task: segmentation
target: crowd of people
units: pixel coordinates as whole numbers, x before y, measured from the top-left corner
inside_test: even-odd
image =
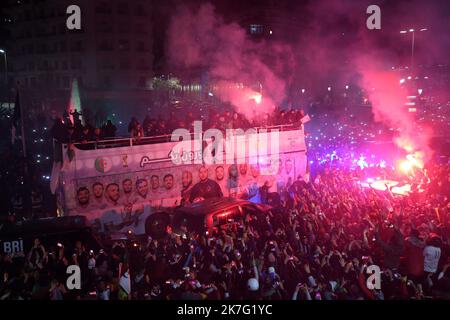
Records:
[[[194,127],[194,121],[203,121],[202,125],[204,130],[213,128],[224,131],[227,129],[246,129],[251,128],[276,126],[285,125],[298,126],[302,123],[299,121],[305,116],[303,110],[289,109],[291,110],[279,110],[271,114],[265,114],[250,120],[240,113],[232,111],[224,111],[210,110],[209,115],[205,117],[196,118],[191,111],[182,116],[174,111],[171,111],[167,121],[161,117],[153,118],[148,115],[145,117],[141,124],[136,117],[132,118],[128,126],[128,130],[130,137],[138,141],[143,137],[170,135],[175,129],[182,128],[193,131]]]
[[[75,243],[50,244],[45,247],[37,238],[31,250],[22,255],[2,255],[0,261],[0,299],[98,299],[102,300],[125,299],[242,299],[345,300],[356,299],[379,300],[402,299],[450,299],[449,189],[450,180],[448,164],[427,167],[431,183],[427,185],[424,192],[401,196],[362,187],[358,171],[325,166],[308,182],[298,180],[283,194],[271,193],[262,200],[273,207],[263,219],[251,213],[210,234],[185,228],[176,233],[169,230],[167,237],[131,244],[117,242],[112,247],[93,251],[82,239]],[[81,267],[82,283],[80,290],[67,290],[65,269],[71,263]],[[380,287],[371,288],[367,286],[367,268],[372,265],[380,266]]]
[[[309,156],[315,167],[310,182],[296,181],[286,192],[269,194],[261,188],[261,200],[273,207],[263,222],[250,215],[211,235],[185,229],[181,234],[172,232],[163,239],[150,239],[142,243],[118,243],[102,249],[94,248],[82,238],[77,242],[47,243],[36,238],[33,248],[20,254],[0,254],[0,300],[15,299],[101,299],[292,299],[296,300],[395,299],[450,299],[449,242],[449,165],[438,165],[427,168],[430,182],[423,193],[402,196],[361,187],[358,170],[349,170],[349,166],[328,167],[334,154],[340,157],[350,157],[358,147],[374,141],[391,140],[391,130],[349,111],[332,113],[322,109],[308,112],[313,120],[305,129]],[[183,113],[171,112],[165,117],[146,116],[141,123],[134,117],[125,129],[133,139],[171,134],[175,128],[192,129],[193,120],[203,120],[203,129],[249,128],[276,125],[300,126],[305,113],[299,110],[277,111],[250,121],[236,111],[215,110],[201,118],[189,111]],[[50,133],[53,138],[64,143],[85,143],[117,137],[119,123],[104,119],[92,126],[86,116],[83,125],[79,111],[56,119]],[[66,285],[66,266],[78,264],[83,272],[81,290],[69,290]],[[381,266],[381,289],[368,289],[366,268],[371,265]],[[2,165],[2,181],[9,181],[5,185],[21,184],[9,166]],[[436,107],[432,114],[444,129],[448,130],[445,107]],[[1,162],[13,165],[10,157]]]
[[[76,110],[72,112],[66,112],[63,117],[57,117],[54,121],[51,131],[52,137],[57,141],[63,143],[84,143],[102,140],[111,139],[116,136],[117,128],[112,122],[111,120],[107,120],[102,126],[92,126],[88,120],[83,123],[82,125],[81,114]]]
[[[157,116],[146,115],[141,122],[137,117],[133,117],[123,131],[118,129],[112,119],[104,120],[102,125],[91,126],[89,118],[81,120],[82,114],[76,110],[56,119],[51,130],[53,138],[61,142],[91,143],[120,137],[125,138],[132,137],[135,143],[140,143],[144,137],[154,137],[170,135],[175,129],[182,128],[193,131],[193,121],[202,121],[203,131],[213,127],[223,131],[232,128],[238,128],[247,129],[252,127],[291,126],[295,128],[301,125],[306,112],[299,109],[278,109],[269,114],[263,114],[259,117],[248,119],[242,114],[226,107],[213,106],[204,114],[196,114],[189,109],[182,113],[173,110],[164,115],[161,113]],[[305,129],[306,140],[310,156],[319,161],[324,160],[326,156],[334,151],[342,158],[346,158],[350,161],[354,160],[353,157],[361,155],[370,156],[369,152],[375,144],[381,149],[392,144],[392,138],[396,132],[396,128],[387,127],[373,119],[370,113],[360,111],[361,107],[349,106],[345,107],[345,112],[327,110],[320,106],[313,105],[308,112],[312,120]],[[439,105],[432,107],[426,104],[417,120],[420,126],[441,126],[440,132],[447,132],[445,106]],[[389,159],[376,159],[380,161]]]
[[[207,117],[197,117],[189,110],[183,117],[174,111],[171,111],[167,119],[163,118],[161,114],[157,119],[147,115],[141,123],[136,117],[132,117],[128,125],[128,133],[130,137],[139,142],[144,137],[151,137],[169,135],[175,130],[179,128],[183,128],[193,131],[193,125],[194,121],[204,121],[202,124],[204,129],[216,128],[224,131],[227,129],[246,129],[254,127],[266,127],[284,125],[290,126],[301,125],[300,121],[305,115],[303,110],[289,109],[291,110],[278,110],[271,115],[265,114],[260,117],[249,120],[239,112],[229,111],[218,112],[212,109]],[[111,120],[107,120],[103,125],[94,127],[86,119],[82,125],[81,114],[76,110],[55,119],[51,132],[54,139],[60,142],[67,143],[85,143],[110,139],[116,137],[117,128]]]

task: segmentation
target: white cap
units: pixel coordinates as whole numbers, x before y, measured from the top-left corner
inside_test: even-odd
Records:
[[[268,270],[269,273],[275,273],[275,271],[274,267],[269,267]]]
[[[259,283],[257,279],[255,278],[250,278],[247,283],[248,290],[253,291],[257,291],[259,288]]]

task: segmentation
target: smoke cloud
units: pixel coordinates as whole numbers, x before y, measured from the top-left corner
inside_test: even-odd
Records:
[[[211,4],[204,4],[196,11],[186,7],[179,9],[173,18],[169,28],[168,55],[172,66],[186,69],[193,68],[207,72],[209,78],[215,85],[216,89],[215,93],[224,101],[230,102],[237,112],[244,114],[247,118],[252,119],[266,113],[271,113],[276,105],[281,104],[286,96],[286,86],[287,80],[285,70],[293,70],[293,56],[289,46],[265,41],[256,42],[251,40],[244,29],[236,23],[227,23],[217,14]]]
[[[417,152],[430,157],[429,139],[433,135],[430,127],[419,131],[414,124],[414,116],[405,105],[407,95],[416,95],[418,91],[409,92],[399,84],[400,75],[392,71],[391,67],[409,65],[411,47],[409,35],[400,34],[400,30],[407,28],[428,28],[430,32],[416,35],[416,48],[417,64],[429,65],[438,61],[448,62],[448,50],[450,46],[450,34],[448,30],[448,13],[441,9],[449,2],[444,0],[426,1],[410,0],[390,1],[382,0],[375,3],[381,7],[381,30],[367,30],[366,25],[366,8],[374,2],[368,0],[354,1],[348,0],[299,2],[298,6],[277,14],[291,20],[296,17],[300,32],[293,32],[289,26],[278,32],[285,34],[284,42],[252,41],[239,24],[225,22],[215,11],[212,5],[203,5],[196,11],[184,7],[174,14],[168,33],[168,55],[172,66],[207,71],[209,76],[221,89],[217,93],[222,100],[230,102],[236,110],[251,118],[263,113],[270,113],[274,106],[293,98],[292,92],[297,92],[304,88],[322,97],[327,87],[342,88],[347,84],[355,84],[364,90],[372,105],[372,112],[375,120],[395,130],[394,142],[408,153]],[[262,91],[262,99],[260,104],[254,102]]]
[[[432,150],[429,146],[429,141],[432,134],[431,129],[426,127],[420,130],[415,123],[413,113],[409,112],[406,106],[408,91],[400,86],[398,75],[389,71],[372,70],[370,66],[358,66],[362,75],[361,86],[367,90],[369,98],[371,102],[375,121],[381,122],[395,130],[394,141],[397,146],[404,150],[409,154],[413,153],[422,160],[429,160],[432,154]]]
[[[407,86],[400,86],[401,75],[391,70],[392,66],[398,67],[410,64],[411,36],[399,33],[406,28],[427,28],[431,31],[426,35],[416,34],[416,56],[420,56],[420,64],[427,65],[448,59],[443,54],[450,42],[448,34],[445,30],[445,15],[439,10],[445,6],[443,1],[422,2],[418,1],[400,1],[395,4],[385,1],[378,3],[381,9],[381,30],[367,30],[366,25],[366,7],[372,3],[368,1],[358,1],[338,0],[330,2],[320,1],[314,2],[307,8],[310,18],[300,45],[296,51],[309,69],[328,77],[329,82],[337,83],[341,87],[346,83],[353,81],[365,92],[372,106],[371,110],[376,121],[394,130],[393,142],[407,153],[412,153],[424,160],[428,160],[432,154],[429,144],[432,133],[431,127],[424,127],[420,130],[415,124],[415,113],[410,113],[406,105],[407,96],[417,95],[416,89],[408,91]],[[328,85],[323,77],[315,77],[316,85],[324,87]]]

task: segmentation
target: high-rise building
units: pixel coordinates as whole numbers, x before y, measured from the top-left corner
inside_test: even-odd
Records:
[[[9,0],[7,12],[12,21],[9,25],[12,40],[7,47],[11,75],[15,81],[19,81],[31,104],[44,108],[59,110],[63,109],[70,99],[70,89],[73,79],[77,79],[83,106],[98,107],[114,109],[122,107],[132,112],[132,107],[141,108],[149,103],[151,94],[150,89],[153,59],[152,48],[152,9],[150,1],[140,0],[132,1],[118,0]],[[66,20],[71,15],[66,12],[69,5],[78,5],[81,10],[81,30],[69,30],[66,25]]]

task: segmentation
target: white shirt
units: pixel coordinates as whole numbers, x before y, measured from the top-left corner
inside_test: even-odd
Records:
[[[427,272],[435,273],[437,270],[439,261],[441,254],[441,249],[437,247],[431,246],[426,246],[423,251],[424,259],[424,271]]]

